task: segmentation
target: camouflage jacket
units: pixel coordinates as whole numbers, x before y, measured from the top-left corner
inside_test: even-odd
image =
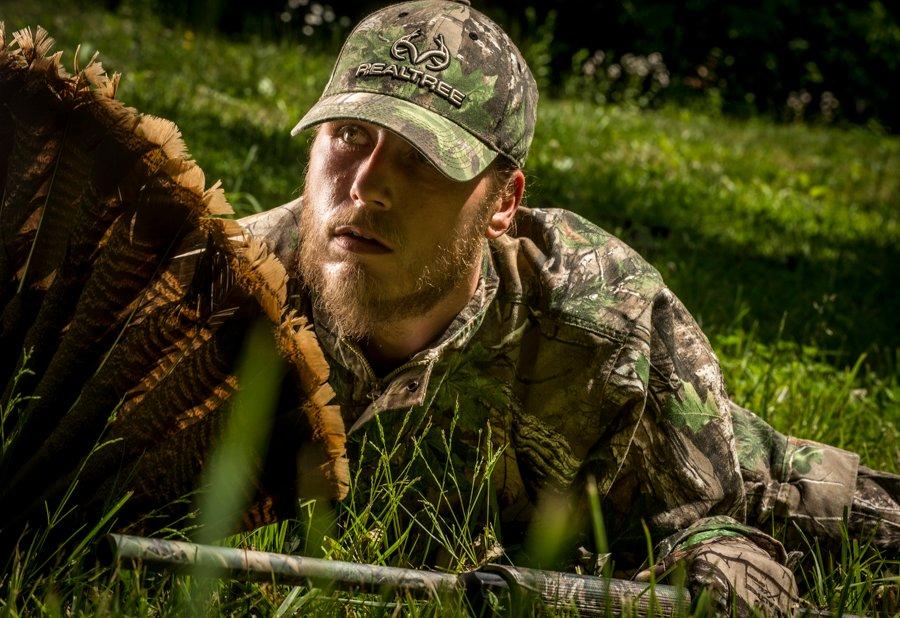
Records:
[[[487,244],[481,280],[471,301],[437,341],[385,376],[377,376],[357,347],[336,337],[322,320],[315,318],[317,332],[332,365],[332,380],[352,438],[377,420],[397,424],[407,411],[420,411],[436,424],[455,416],[462,443],[484,443],[475,429],[490,426],[492,443],[502,445],[502,454],[491,474],[504,547],[523,538],[546,497],[569,492],[579,501],[589,478],[599,491],[611,549],[623,558],[647,556],[642,520],[666,554],[694,543],[736,536],[760,539],[776,562],[785,560],[780,544],[746,524],[759,525],[773,515],[792,517],[809,531],[835,536],[845,509],[851,509],[859,466],[857,455],[825,445],[784,436],[729,399],[715,354],[700,328],[653,267],[621,241],[577,215],[565,210],[520,208],[512,232]],[[240,222],[254,234],[263,235],[287,264],[296,262],[298,200]],[[460,455],[459,465],[471,467],[472,453]]]

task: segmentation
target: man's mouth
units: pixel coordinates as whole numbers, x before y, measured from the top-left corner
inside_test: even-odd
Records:
[[[354,226],[343,225],[334,229],[332,236],[335,242],[342,248],[347,251],[355,253],[378,254],[389,253],[393,251],[379,236],[367,230]]]

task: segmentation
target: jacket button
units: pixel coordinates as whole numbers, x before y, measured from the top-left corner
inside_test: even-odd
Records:
[[[419,382],[415,380],[414,380],[407,383],[406,388],[411,393],[416,391],[419,387]]]

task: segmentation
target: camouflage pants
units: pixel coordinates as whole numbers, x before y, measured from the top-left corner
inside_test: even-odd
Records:
[[[775,517],[795,523],[805,534],[838,541],[841,537],[841,526],[846,514],[849,536],[865,540],[871,538],[874,546],[900,553],[900,475],[877,471],[860,465],[858,455],[832,446],[780,434],[749,411],[733,404],[732,415],[748,505],[747,524],[759,525]]]

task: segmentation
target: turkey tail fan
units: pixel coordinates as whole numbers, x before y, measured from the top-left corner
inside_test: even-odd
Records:
[[[269,322],[277,348],[288,364],[269,452],[259,453],[258,480],[243,520],[249,528],[291,513],[301,486],[314,477],[338,500],[346,495],[349,481],[343,421],[328,380],[328,365],[306,317],[288,307],[286,270],[261,240],[245,237],[238,223],[216,217],[232,213],[218,182],[207,190],[202,169],[190,159],[177,127],[167,120],[142,115],[114,98],[119,76],[107,77],[96,58],[72,76],[62,68],[59,54],[48,55],[53,42],[43,29],[18,31],[9,42],[0,23],[0,383],[3,437],[0,447],[0,553],[11,550],[24,525],[39,525],[47,507],[69,495],[75,519],[89,517],[115,491],[133,492],[119,523],[124,526],[179,500],[196,486],[240,386],[235,371],[248,328],[260,318]],[[317,455],[309,466],[298,470],[301,437],[309,438]]]
[[[172,449],[175,445],[170,442],[179,432],[222,410],[236,387],[236,379],[229,372],[237,358],[246,325],[234,321],[217,330],[214,337],[185,354],[170,369],[152,390],[145,393],[129,393],[135,403],[127,410],[127,404],[119,406],[102,439],[106,444],[91,455],[84,463],[83,467],[67,468],[68,472],[57,476],[51,487],[39,487],[38,493],[31,482],[56,467],[55,453],[42,457],[28,468],[29,476],[15,479],[3,500],[25,505],[24,511],[33,511],[45,502],[57,499],[77,480],[76,500],[89,502],[105,482],[119,476],[148,452]],[[204,451],[183,454],[192,459],[206,457]],[[84,450],[86,436],[80,434],[78,441]],[[46,443],[42,448],[50,452],[51,444]],[[51,441],[58,443],[64,440],[63,435],[56,440]],[[91,438],[96,441],[99,431]],[[163,471],[162,476],[164,480],[168,472]]]
[[[35,497],[29,493],[41,489],[39,479],[51,469],[73,470],[84,455],[84,439],[100,435],[109,419],[110,411],[119,408],[126,392],[133,397],[142,392],[142,386],[169,372],[179,359],[188,353],[188,348],[201,345],[211,337],[211,332],[200,324],[190,312],[175,304],[169,307],[159,309],[138,328],[129,328],[104,363],[82,388],[78,399],[58,423],[40,448],[36,450],[27,463],[15,470],[5,492],[15,501],[26,500]]]
[[[346,454],[346,433],[342,415],[338,406],[330,404],[335,394],[328,382],[329,368],[307,317],[290,312],[281,323],[277,333],[276,340],[286,359],[290,361],[297,375],[297,379],[306,398],[299,406],[311,430],[312,442],[320,452],[314,454],[315,461],[331,490],[331,497],[337,500],[345,498],[349,490],[350,475],[349,464]]]
[[[346,433],[342,415],[338,406],[329,404],[336,395],[328,382],[329,366],[307,318],[291,310],[284,312],[288,278],[283,265],[272,255],[267,254],[264,243],[251,238],[247,245],[248,260],[245,267],[236,273],[240,286],[252,292],[261,307],[277,326],[275,330],[276,345],[284,359],[289,363],[296,382],[304,396],[299,405],[301,413],[310,428],[313,442],[317,450],[316,464],[327,481],[332,499],[342,500],[347,495],[349,487],[349,463],[346,457]]]
[[[59,318],[36,334],[34,327],[47,326],[44,321],[29,324],[21,310],[14,330],[27,329],[26,341],[35,341],[40,353],[53,346],[47,340],[62,335],[46,369],[42,363],[48,355],[40,354],[31,369],[42,375],[32,394],[36,397],[24,410],[25,423],[18,444],[6,463],[13,466],[21,461],[21,453],[29,453],[46,438],[46,433],[73,401],[78,392],[77,387],[95,370],[104,350],[109,348],[130,316],[128,310],[157,276],[168,255],[183,234],[196,226],[200,217],[208,214],[202,199],[203,174],[194,163],[182,160],[157,161],[166,144],[176,138],[177,131],[162,131],[158,120],[140,120],[132,126],[148,139],[112,140],[144,154],[136,158],[138,163],[122,175],[117,186],[122,212],[109,229],[98,235],[105,242],[101,252],[83,250],[79,256],[67,250],[67,271],[78,271],[87,274],[87,280],[62,279],[57,247],[76,248],[87,244],[59,236],[64,231],[79,231],[78,221],[91,228],[90,208],[86,207],[98,198],[92,194],[87,202],[78,202],[77,196],[92,192],[78,188],[91,176],[83,173],[87,167],[79,167],[80,173],[69,176],[54,176],[28,256],[18,274],[20,290],[41,290],[48,278],[78,292],[73,313],[60,333]],[[59,153],[56,167],[72,167],[64,162],[75,159],[82,161],[91,157],[79,154],[79,143],[67,137],[63,150]],[[86,123],[81,112],[91,105],[74,107],[67,128],[67,136],[72,134],[72,126]],[[59,194],[72,196],[57,204],[51,197]],[[65,229],[65,220],[75,218],[76,224]],[[88,145],[91,153],[96,154],[94,138]],[[44,234],[45,229],[56,231],[55,236]],[[29,277],[39,279],[29,286]]]
[[[192,293],[205,290],[206,318],[212,322],[223,313],[230,314],[217,333],[237,323],[241,324],[238,332],[245,334],[250,325],[246,304],[237,302],[236,295],[252,296],[254,306],[274,324],[272,331],[276,349],[288,367],[269,437],[267,453],[256,453],[256,482],[241,524],[246,530],[294,514],[297,500],[301,495],[344,499],[349,488],[349,468],[346,456],[344,427],[340,409],[330,403],[335,394],[328,382],[328,365],[306,317],[286,308],[288,277],[283,266],[259,239],[249,238],[241,242],[236,256],[225,255],[231,268],[209,268],[216,260],[205,259],[198,267],[192,285]],[[217,402],[211,405],[207,399],[165,426],[178,426],[177,435],[145,452],[125,480],[108,478],[106,488],[97,495],[117,495],[109,487],[114,483],[134,493],[129,509],[146,514],[150,505],[171,504],[170,519],[184,516],[184,502],[178,499],[189,489],[197,486],[205,460],[203,449],[197,447],[197,435],[209,436],[211,442],[217,437],[223,418]],[[161,418],[166,412],[161,410],[148,414],[146,420],[139,420],[137,407],[133,413],[122,413],[122,424],[146,427],[152,418]],[[227,381],[208,380],[210,398],[222,397],[213,388],[233,392],[234,376],[220,376]],[[304,444],[304,467],[298,471],[299,444]],[[222,258],[222,252],[213,253],[208,246],[203,258]],[[226,285],[213,283],[227,272],[230,280]],[[299,474],[319,470],[309,478],[299,478]],[[185,303],[191,302],[192,294],[187,295]]]
[[[46,37],[41,30],[35,35],[27,30],[18,33],[14,45],[19,45],[19,49],[12,49],[4,42],[0,57],[0,65],[5,69],[0,84],[0,99],[2,103],[4,128],[0,133],[8,142],[3,146],[5,175],[0,213],[0,299],[4,304],[0,319],[0,347],[19,349],[24,331],[22,322],[29,313],[29,306],[36,306],[38,301],[26,292],[13,297],[18,288],[17,278],[12,275],[24,263],[35,236],[50,177],[61,147],[65,120],[65,103],[54,93],[68,91],[63,80],[43,70],[35,55],[35,42],[42,50]],[[0,369],[0,379],[5,381],[12,369],[7,362]]]
[[[35,34],[27,29],[14,34],[18,49],[5,48],[6,55],[13,58],[9,81],[26,84],[4,104],[9,111],[16,147],[10,152],[0,228],[4,260],[4,299],[17,292],[3,308],[0,335],[0,344],[9,349],[33,348],[31,370],[41,373],[72,310],[96,257],[98,246],[107,241],[110,230],[130,234],[136,215],[141,219],[167,219],[172,207],[161,213],[147,213],[146,195],[142,192],[141,203],[126,203],[129,188],[137,187],[165,161],[160,153],[179,152],[180,137],[160,130],[157,122],[142,117],[113,98],[117,76],[107,79],[99,63],[93,61],[74,77],[66,75],[59,62],[59,55],[45,57],[52,41],[40,27]],[[38,309],[52,286],[55,299],[41,315]],[[0,380],[7,381],[16,364],[4,361]],[[128,248],[153,247],[153,239],[143,237]],[[117,219],[123,213],[134,218]],[[156,241],[172,241],[161,236]]]

